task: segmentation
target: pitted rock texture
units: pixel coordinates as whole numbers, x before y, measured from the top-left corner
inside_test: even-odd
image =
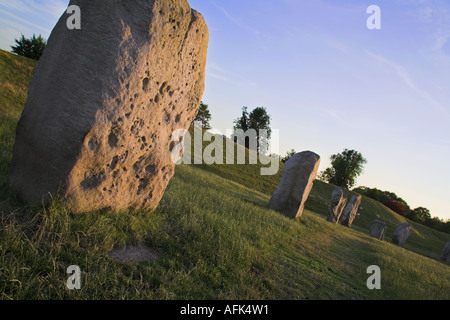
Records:
[[[209,33],[203,17],[189,6],[186,0],[121,0],[107,4],[103,1],[73,0],[69,3],[81,8],[81,30],[69,30],[66,25],[69,15],[63,14],[50,36],[46,50],[40,60],[30,84],[28,99],[17,129],[13,159],[8,181],[25,201],[45,201],[52,195],[59,193],[76,213],[106,208],[116,210],[129,207],[155,209],[175,171],[170,152],[179,141],[171,141],[172,131],[179,129],[187,129],[196,115],[204,89],[206,59]]]

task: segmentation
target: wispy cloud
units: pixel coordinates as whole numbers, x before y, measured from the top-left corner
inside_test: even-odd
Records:
[[[434,45],[433,50],[441,50],[447,43],[450,39],[450,14],[447,7],[440,9],[434,9],[431,14],[431,23],[434,25],[435,29],[433,33],[434,41]]]
[[[1,19],[2,23],[9,24],[9,25],[17,28],[23,25],[24,24],[30,27],[49,33],[52,31],[50,29],[43,27],[30,21],[26,19],[24,19],[14,14],[0,8],[0,13],[8,17],[7,19]]]
[[[339,121],[343,120],[338,111],[338,110],[331,108],[323,108],[319,110],[321,111],[321,113],[325,116]]]
[[[246,78],[239,74],[232,72],[221,67],[217,64],[212,62],[208,62],[206,69],[206,75],[215,79],[217,79],[225,82],[230,83],[237,85],[241,87],[256,87],[257,85],[256,83]]]
[[[407,0],[409,1],[402,0],[398,0],[399,3],[407,5],[414,9],[410,9],[413,17],[419,21],[426,24],[432,28],[432,36],[431,40],[433,43],[432,50],[441,50],[450,40],[450,6],[448,0]]]
[[[328,46],[345,54],[349,54],[350,52],[350,47],[342,42],[334,39],[326,39],[325,42]]]
[[[0,44],[2,49],[9,50],[9,46],[14,44],[14,38],[19,38],[22,33],[28,37],[34,33],[41,34],[45,37],[48,37],[52,29],[61,15],[63,14],[70,0],[0,0],[0,23],[3,25],[2,30],[6,30],[9,32],[0,32]]]
[[[214,6],[223,13],[226,18],[233,24],[242,29],[246,30],[246,31],[255,35],[259,35],[260,31],[256,28],[246,23],[241,19],[232,15],[224,8],[215,3],[213,3]]]
[[[0,17],[0,34],[2,35],[0,38],[0,48],[6,50],[4,51],[8,51],[12,48],[9,47],[14,43],[12,43],[13,39],[17,36],[17,34],[16,30],[10,27],[7,24],[6,25]]]
[[[225,75],[226,71],[218,66],[217,64],[208,62],[206,70],[208,76],[210,76],[216,79],[222,80],[228,82],[232,81]]]
[[[8,0],[0,0],[0,6],[7,10],[28,15],[39,16],[43,14],[52,18],[55,19],[59,18],[68,4],[70,0],[47,0],[43,1],[33,0],[16,0],[12,1]]]
[[[402,66],[380,55],[375,54],[369,51],[365,51],[369,56],[375,59],[380,63],[385,65],[393,69],[400,79],[411,89],[422,98],[429,102],[437,111],[449,117],[449,112],[443,105],[433,98],[431,94],[425,90],[416,85],[413,79],[406,69]]]

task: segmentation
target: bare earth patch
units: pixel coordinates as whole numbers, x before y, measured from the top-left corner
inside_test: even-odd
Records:
[[[152,262],[159,257],[159,253],[155,250],[142,245],[136,246],[130,245],[122,248],[118,248],[111,250],[108,254],[111,258],[117,261],[122,262],[136,263],[137,262]]]

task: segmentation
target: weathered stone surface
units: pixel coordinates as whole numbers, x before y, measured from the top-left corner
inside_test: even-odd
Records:
[[[59,192],[76,213],[105,208],[116,210],[128,207],[153,209],[157,206],[174,171],[170,152],[176,143],[171,141],[172,132],[177,129],[187,129],[197,112],[204,89],[205,67],[209,33],[203,17],[190,7],[186,0],[142,0],[114,1],[107,4],[103,1],[80,0],[69,2],[80,6],[82,14],[81,30],[68,30],[66,23],[68,15],[63,15],[52,32],[46,49],[36,69],[29,88],[29,96],[18,126],[9,183],[25,201],[39,201]]]
[[[377,220],[375,220],[371,222],[370,227],[370,236],[380,240],[383,240],[387,229],[386,225],[384,222]]]
[[[320,162],[320,156],[313,152],[308,151],[298,153],[293,156],[285,163],[281,180],[270,201],[270,208],[281,212],[287,216],[292,218],[301,217],[304,207],[304,205],[308,197],[316,177]]]
[[[449,240],[443,250],[443,252],[441,258],[442,260],[448,264],[450,264],[450,242]]]
[[[410,234],[412,230],[412,226],[405,222],[405,223],[400,224],[396,230],[395,230],[393,235],[392,238],[392,243],[393,243],[400,246],[404,246],[406,242],[406,241]]]
[[[336,188],[332,193],[332,194],[328,207],[328,213],[327,221],[337,224],[341,215],[343,210],[346,203],[347,197],[346,193],[341,189],[340,188]]]
[[[354,195],[350,200],[350,201],[345,208],[341,224],[348,227],[351,227],[354,220],[358,212],[358,210],[362,200],[362,196],[358,195]]]

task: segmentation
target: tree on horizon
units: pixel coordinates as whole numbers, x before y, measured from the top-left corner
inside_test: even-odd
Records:
[[[291,149],[289,152],[288,150],[285,156],[281,158],[281,162],[284,163],[285,163],[293,156],[297,153],[294,149]]]
[[[270,127],[271,118],[267,111],[265,107],[258,107],[249,113],[248,111],[248,107],[244,106],[242,109],[242,115],[234,121],[234,131],[239,130],[246,132],[252,129],[256,131],[257,142],[256,146],[256,150],[263,153],[268,152],[265,150],[261,150],[262,145],[263,147],[264,145],[266,150],[271,136],[272,131]],[[250,142],[247,136],[245,142],[245,147],[250,150]],[[266,136],[261,136],[259,130],[266,130],[267,134]]]
[[[32,59],[39,60],[43,53],[47,45],[47,40],[40,35],[37,38],[35,34],[30,38],[28,39],[22,34],[20,39],[15,39],[16,46],[11,46],[12,52],[18,55],[26,57]]]
[[[193,122],[194,125],[198,125],[203,129],[207,130],[211,129],[211,127],[210,122],[212,117],[210,112],[209,110],[209,106],[201,101],[199,109],[197,114]]]
[[[331,162],[331,166],[320,173],[319,178],[324,181],[345,189],[349,189],[353,187],[356,183],[357,178],[361,175],[363,171],[363,167],[367,162],[360,152],[353,150],[344,149],[344,151],[340,153],[332,155],[330,158]]]

